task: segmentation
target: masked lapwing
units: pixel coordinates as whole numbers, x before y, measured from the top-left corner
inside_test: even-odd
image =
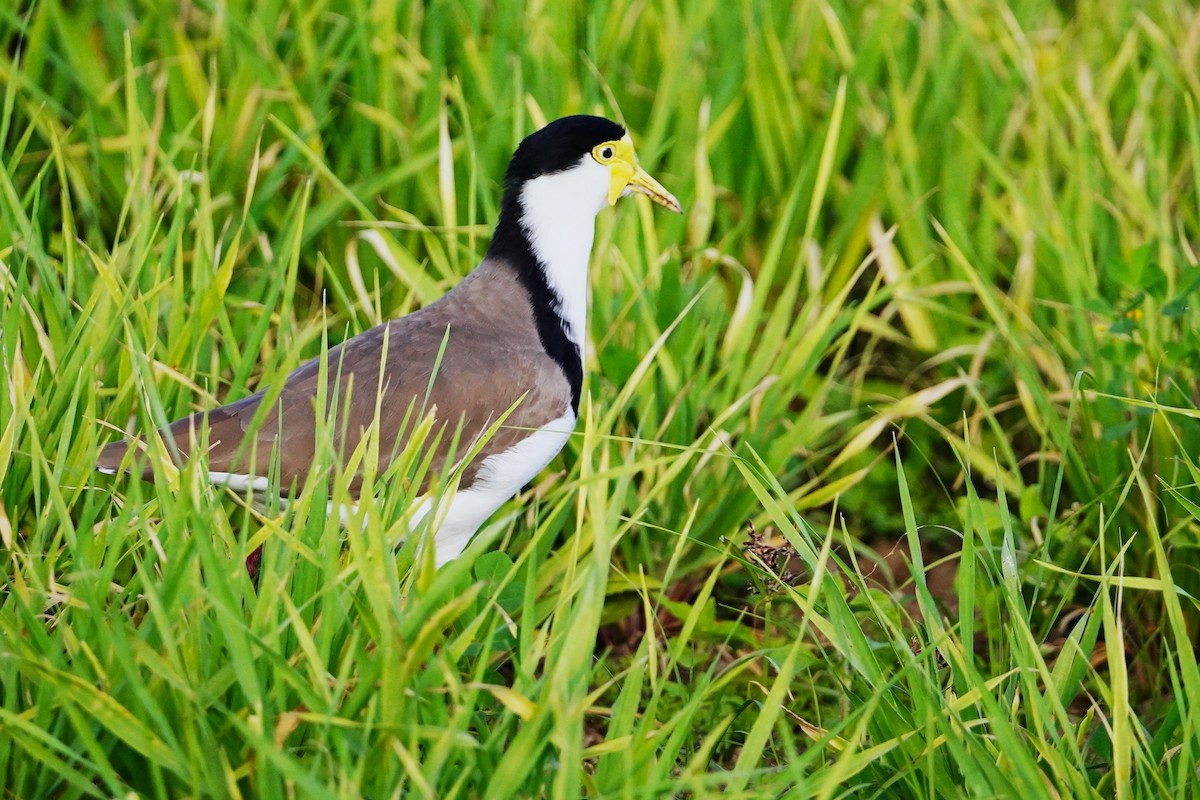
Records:
[[[633,191],[643,193],[662,206],[680,213],[679,202],[639,166],[631,140],[622,126],[604,118],[579,115],[556,120],[521,141],[507,168],[501,205],[492,240],[481,263],[449,293],[427,307],[364,332],[327,351],[324,371],[319,356],[296,368],[275,393],[266,387],[241,400],[178,420],[161,433],[180,464],[206,439],[209,481],[240,491],[263,491],[274,485],[285,495],[305,483],[318,443],[317,395],[349,397],[333,430],[338,459],[354,451],[368,427],[378,420],[380,475],[415,427],[404,423],[413,407],[433,409],[437,423],[456,430],[457,436],[443,435],[433,453],[432,474],[452,468],[451,442],[462,454],[487,431],[493,434],[461,469],[457,490],[435,519],[434,551],[439,566],[459,555],[482,524],[549,463],[563,447],[576,424],[580,400],[586,332],[588,272],[597,213]],[[130,441],[118,441],[102,449],[97,467],[110,475],[133,468]],[[276,397],[265,414],[260,407],[268,397]],[[152,478],[152,469],[139,466],[145,479]]]

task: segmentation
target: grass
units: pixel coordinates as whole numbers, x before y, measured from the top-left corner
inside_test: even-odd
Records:
[[[0,9],[0,364],[0,773],[6,797],[691,797],[1195,797],[1199,783],[1200,465],[1198,247],[1200,243],[1200,12],[1182,0],[1095,2],[594,2],[573,7],[439,2],[34,3]],[[498,179],[515,142],[545,119],[586,110],[625,119],[645,165],[686,204],[679,220],[629,200],[598,220],[587,376],[579,430],[554,464],[487,526],[464,558],[435,573],[389,530],[403,493],[381,495],[389,510],[349,537],[326,518],[324,489],[314,483],[287,512],[261,517],[190,470],[160,469],[152,483],[93,474],[94,453],[120,432],[145,429],[276,380],[326,345],[437,298],[479,260],[499,201]],[[264,558],[257,588],[241,564],[261,544]]]

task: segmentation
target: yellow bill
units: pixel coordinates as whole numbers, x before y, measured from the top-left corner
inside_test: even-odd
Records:
[[[618,199],[629,191],[637,191],[647,195],[656,203],[677,213],[681,213],[682,208],[678,200],[642,168],[638,163],[631,140],[626,136],[614,144],[616,152],[610,164],[611,181],[608,200],[614,206]]]

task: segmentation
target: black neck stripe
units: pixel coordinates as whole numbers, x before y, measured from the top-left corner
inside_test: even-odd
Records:
[[[503,261],[512,267],[527,293],[541,344],[548,356],[558,364],[568,381],[571,392],[571,408],[577,417],[581,393],[583,372],[581,344],[577,346],[568,335],[568,324],[557,310],[562,300],[548,283],[545,269],[535,254],[527,233],[521,223],[522,210],[516,185],[505,191],[494,235],[488,250],[488,256]],[[586,331],[578,331],[581,340]]]

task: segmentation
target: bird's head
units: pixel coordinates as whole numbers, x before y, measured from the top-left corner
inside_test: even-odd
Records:
[[[531,204],[556,206],[565,212],[576,210],[594,215],[606,205],[614,205],[620,197],[636,192],[646,194],[655,202],[677,213],[682,210],[678,200],[639,165],[630,137],[621,125],[601,117],[578,115],[555,120],[523,140],[512,157],[506,176],[507,188],[519,194],[523,205]]]

